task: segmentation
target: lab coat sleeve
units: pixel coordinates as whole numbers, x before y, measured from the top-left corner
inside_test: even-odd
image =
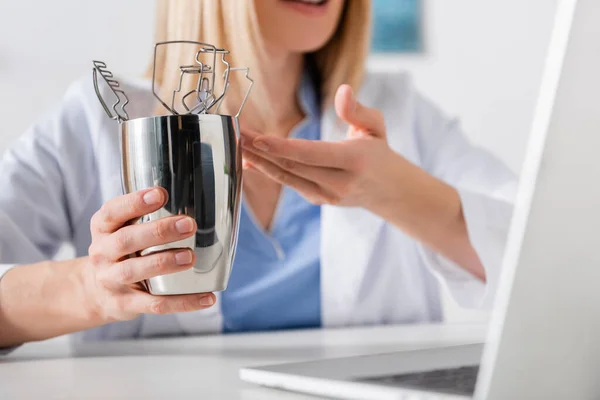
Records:
[[[493,304],[500,274],[505,246],[512,214],[514,198],[518,182],[516,175],[491,153],[470,143],[462,131],[457,121],[449,119],[436,107],[420,94],[415,94],[415,131],[422,167],[434,176],[453,186],[459,194],[470,240],[484,267],[486,274],[486,284],[480,281],[454,263],[420,244],[419,249],[427,264],[447,287],[459,305],[468,308],[490,309]]]
[[[94,160],[92,156],[89,121],[81,95],[81,82],[70,88],[58,105],[44,115],[14,142],[0,160],[0,278],[11,268],[19,268],[19,265],[33,263],[51,259],[65,242],[70,241],[84,209],[94,189]]]
[[[96,186],[95,177],[95,164],[91,142],[90,127],[91,122],[82,97],[83,83],[79,82],[71,87],[58,105],[44,115],[32,126],[6,151],[0,162],[0,253],[0,264],[15,264],[34,263],[52,258],[64,243],[70,241]]]

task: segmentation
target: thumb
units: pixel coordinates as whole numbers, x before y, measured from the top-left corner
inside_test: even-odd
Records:
[[[374,136],[385,137],[385,126],[382,113],[376,109],[367,107],[361,104],[357,101],[352,88],[348,85],[344,84],[339,87],[336,93],[335,100],[335,107],[337,115],[343,120],[352,126],[356,130],[366,131]]]

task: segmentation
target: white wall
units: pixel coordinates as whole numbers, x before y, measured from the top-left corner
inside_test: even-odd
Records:
[[[460,118],[466,132],[475,142],[492,150],[516,171],[520,169],[545,55],[551,31],[557,0],[424,0],[426,50],[423,55],[392,57],[375,57],[370,65],[377,69],[403,68],[412,72],[419,88],[428,95],[450,114]]]
[[[95,2],[76,0],[0,0],[0,118],[3,122],[0,126],[0,152],[42,113],[58,101],[70,83],[86,74],[91,78],[92,60],[97,59],[104,60],[113,71],[119,74],[132,75],[140,74],[152,55],[154,9],[152,0],[106,0]]]
[[[418,87],[450,114],[460,117],[466,132],[474,142],[490,149],[517,172],[522,160],[557,0],[425,0],[426,52],[420,56],[376,57],[370,62],[373,68],[403,68],[413,72]],[[0,153],[41,113],[58,100],[70,82],[91,71],[91,59],[105,60],[111,69],[119,74],[134,75],[143,72],[152,50],[153,0],[106,0],[94,3],[77,0],[0,0],[0,131]],[[485,318],[485,314],[463,312],[447,301],[447,311],[453,320]]]

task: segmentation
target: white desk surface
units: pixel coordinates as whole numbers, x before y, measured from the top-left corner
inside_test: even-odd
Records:
[[[0,399],[104,399],[254,399],[258,400],[283,399],[313,399],[308,397],[250,385],[238,380],[239,367],[281,363],[315,359],[379,353],[458,344],[481,343],[485,340],[486,326],[482,324],[453,324],[449,325],[417,325],[262,333],[105,342],[97,342],[75,345],[63,338],[25,345],[8,356],[0,357]]]

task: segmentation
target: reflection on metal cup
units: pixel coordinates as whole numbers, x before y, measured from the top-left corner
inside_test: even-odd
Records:
[[[238,121],[235,117],[210,114],[190,114],[161,116],[129,120],[121,123],[121,152],[123,188],[126,194],[159,185],[168,192],[168,200],[162,208],[141,218],[137,223],[144,223],[175,215],[187,215],[195,219],[198,227],[195,235],[186,240],[148,248],[141,252],[141,256],[170,249],[189,248],[196,253],[196,261],[193,269],[149,279],[145,283],[149,293],[165,295],[223,291],[227,286],[236,249],[241,198],[242,171]]]

